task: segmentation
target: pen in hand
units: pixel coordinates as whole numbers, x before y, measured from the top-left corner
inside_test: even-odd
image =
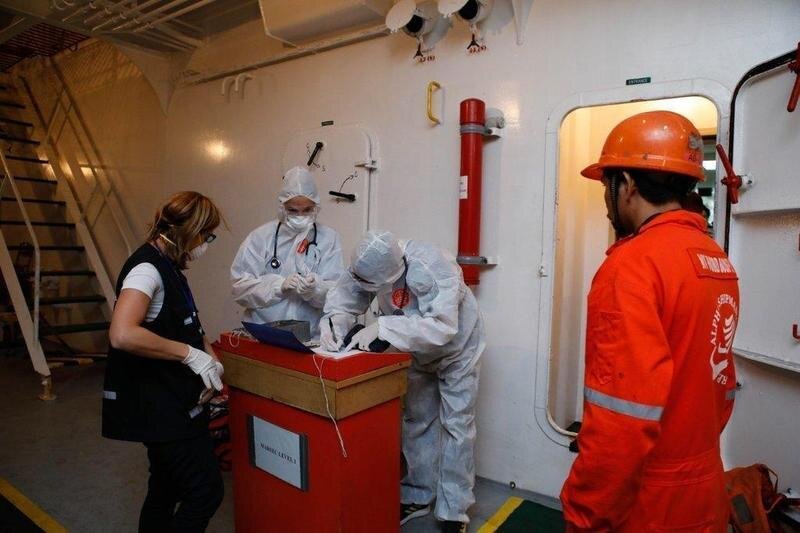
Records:
[[[338,340],[336,337],[335,331],[333,326],[332,319],[333,318],[329,317],[329,324],[331,332],[331,334],[335,343],[338,345]]]

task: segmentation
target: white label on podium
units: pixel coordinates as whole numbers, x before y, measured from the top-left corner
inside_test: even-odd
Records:
[[[260,469],[304,491],[308,489],[307,460],[307,436],[295,433],[249,414],[250,452],[251,464]]]

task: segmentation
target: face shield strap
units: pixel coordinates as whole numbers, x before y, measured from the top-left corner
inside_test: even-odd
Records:
[[[619,219],[618,202],[619,182],[620,176],[618,173],[614,173],[610,178],[610,184],[609,182],[612,213],[612,223],[615,228],[619,228]]]
[[[397,278],[392,281],[393,286],[396,287],[401,284],[404,289],[406,286],[406,280],[408,269],[408,264],[404,255],[403,257],[403,262],[402,273]]]
[[[627,233],[623,227],[621,221],[618,204],[618,198],[620,183],[624,176],[622,171],[614,171],[608,178],[609,192],[610,196],[612,224],[618,239],[623,238]]]
[[[353,271],[351,266],[348,270],[353,279],[361,288],[370,292],[378,291],[383,284],[376,284],[361,277]],[[400,283],[405,290],[406,286],[406,279],[408,268],[407,260],[403,256],[403,265],[399,277],[392,279],[386,281],[391,284],[394,288]]]

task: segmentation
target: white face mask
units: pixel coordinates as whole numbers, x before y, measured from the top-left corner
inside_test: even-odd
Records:
[[[309,228],[315,221],[315,217],[311,215],[288,215],[285,219],[285,223],[287,227],[291,230],[299,233]]]
[[[207,250],[209,245],[206,241],[200,245],[196,247],[189,252],[190,260],[194,261],[201,257]]]

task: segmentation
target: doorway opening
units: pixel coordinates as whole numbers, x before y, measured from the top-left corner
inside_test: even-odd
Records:
[[[614,241],[614,232],[607,217],[602,186],[581,176],[579,171],[598,160],[604,141],[611,129],[623,119],[645,111],[666,110],[682,114],[694,123],[703,137],[705,180],[697,185],[696,210],[703,210],[711,232],[721,230],[722,224],[715,223],[716,142],[718,125],[718,110],[711,100],[698,96],[682,97],[579,108],[567,114],[561,124],[558,135],[558,171],[556,219],[556,240],[548,408],[551,421],[561,433],[576,433],[582,417],[584,354],[586,315],[586,301],[592,278],[605,257],[605,251]]]

